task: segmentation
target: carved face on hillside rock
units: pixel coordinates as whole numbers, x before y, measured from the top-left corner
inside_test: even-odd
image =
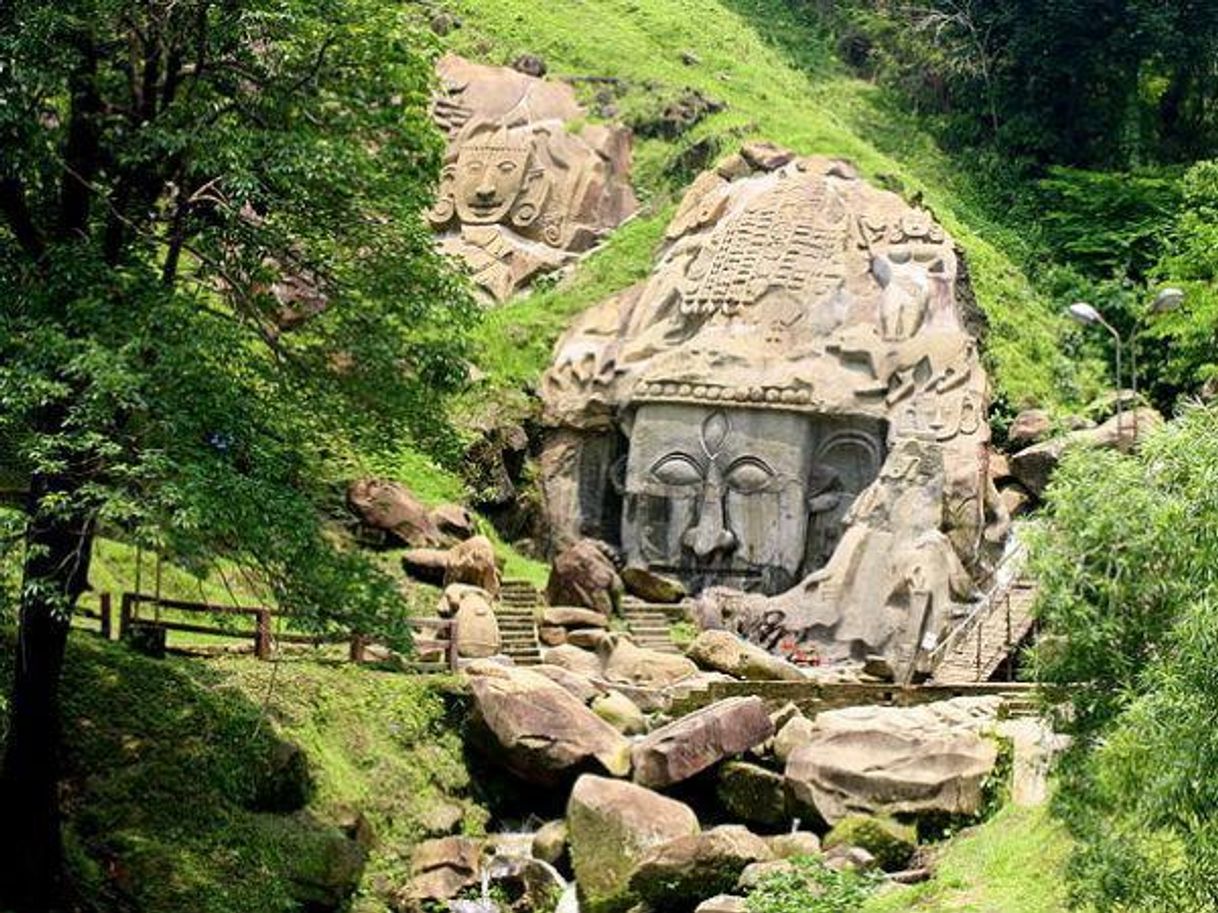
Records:
[[[678,576],[694,591],[758,593],[733,621],[740,632],[780,653],[827,658],[886,653],[911,661],[932,647],[973,594],[972,576],[986,565],[985,531],[1004,521],[985,470],[987,381],[957,302],[957,253],[932,216],[866,184],[843,162],[764,154],[746,148],[741,155],[697,179],[677,212],[650,280],[587,311],[560,341],[541,388],[551,435],[542,459],[542,482],[556,544],[587,534],[620,544],[629,563]]]
[[[629,184],[630,133],[622,127],[590,126],[575,134],[565,125],[582,114],[569,86],[554,84],[507,69],[481,66],[450,56],[439,62],[444,92],[433,107],[436,120],[449,131],[449,146],[436,201],[429,215],[430,224],[441,236],[441,250],[466,262],[476,283],[496,301],[503,301],[538,274],[561,267],[632,213],[637,205]]]

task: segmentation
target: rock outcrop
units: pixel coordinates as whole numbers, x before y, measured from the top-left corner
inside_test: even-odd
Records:
[[[461,583],[481,587],[495,600],[500,596],[500,573],[496,562],[493,545],[486,536],[475,536],[458,544],[449,550],[444,579],[446,584]]]
[[[703,669],[718,671],[744,680],[762,680],[807,681],[807,677],[799,667],[778,657],[730,632],[722,630],[709,630],[701,633],[687,649],[685,654]]]
[[[590,608],[606,616],[616,613],[625,587],[608,548],[597,540],[582,539],[558,553],[554,559],[546,590],[547,602],[553,606],[573,606]]]
[[[630,889],[654,910],[689,913],[704,899],[733,889],[742,873],[749,864],[771,860],[773,856],[766,842],[740,825],[724,825],[696,834],[679,838],[656,847],[642,862],[631,876]]]

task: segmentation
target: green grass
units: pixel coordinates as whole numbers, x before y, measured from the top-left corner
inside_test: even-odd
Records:
[[[1021,808],[1007,806],[988,822],[962,834],[943,846],[936,863],[935,878],[923,884],[883,892],[864,905],[861,913],[1063,913],[1067,908],[1063,868],[1071,843],[1045,808]]]
[[[987,350],[998,394],[1013,406],[1035,402],[1051,405],[1088,396],[1094,379],[1065,361],[1056,344],[1061,325],[1055,304],[1040,298],[1015,263],[1019,237],[1003,227],[981,173],[943,153],[917,119],[897,108],[879,88],[842,76],[827,36],[806,16],[797,15],[784,0],[619,0],[541,4],[526,0],[457,0],[452,5],[466,24],[450,38],[452,49],[478,59],[504,63],[525,52],[541,54],[552,73],[617,77],[627,87],[616,103],[626,121],[691,87],[726,102],[727,108],[673,143],[645,139],[636,145],[635,175],[640,195],[652,207],[639,222],[620,231],[618,240],[583,264],[574,277],[491,315],[483,332],[480,366],[490,374],[489,387],[508,389],[534,381],[547,364],[553,339],[582,307],[645,276],[672,199],[689,175],[672,173],[673,162],[693,143],[712,139],[725,154],[743,137],[769,139],[805,154],[823,154],[851,159],[867,177],[929,205],[966,252],[977,297],[991,324]],[[683,50],[700,61],[692,66],[682,63]]]
[[[98,909],[138,909],[150,913],[275,913],[299,910],[349,847],[340,828],[349,826],[359,811],[375,838],[361,881],[360,913],[387,910],[374,888],[403,884],[412,845],[429,832],[451,828],[476,833],[483,830],[487,816],[474,799],[462,747],[463,699],[450,680],[397,675],[344,664],[292,661],[261,663],[245,658],[155,661],[88,635],[75,634],[70,645],[63,690],[67,773],[63,790],[71,868],[79,889]],[[295,808],[272,799],[284,777],[272,773],[287,741],[303,748],[312,784],[303,807]],[[12,656],[10,638],[0,643],[0,673],[7,679]]]

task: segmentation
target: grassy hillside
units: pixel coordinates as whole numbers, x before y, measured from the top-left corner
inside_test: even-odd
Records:
[[[1044,808],[1026,809],[1007,806],[986,824],[970,830],[945,845],[935,863],[935,878],[923,884],[884,892],[870,901],[861,913],[1063,913],[1067,908],[1062,869],[1071,846],[1060,825],[1054,823]]]
[[[493,313],[482,330],[480,366],[491,375],[483,389],[512,389],[534,380],[546,364],[551,344],[572,313],[648,274],[651,252],[670,213],[668,206],[691,175],[687,164],[691,149],[709,149],[713,158],[728,152],[743,138],[765,138],[801,152],[840,156],[852,160],[866,176],[930,207],[965,250],[978,299],[992,325],[987,349],[998,395],[1013,407],[1032,402],[1054,405],[1090,394],[1092,381],[1066,362],[1056,346],[1060,327],[1055,304],[1038,297],[1008,252],[1020,243],[991,213],[985,192],[961,165],[942,154],[910,113],[899,110],[879,88],[842,76],[831,51],[831,41],[807,14],[797,15],[784,0],[604,0],[544,5],[526,0],[454,0],[449,5],[464,24],[444,40],[451,49],[477,59],[504,64],[522,53],[538,54],[547,62],[551,76],[592,75],[618,79],[614,103],[621,119],[633,123],[652,115],[690,88],[727,105],[677,140],[643,139],[636,144],[635,179],[647,207],[640,218],[584,264],[572,278]]]
[[[71,870],[88,908],[207,913],[272,913],[303,909],[334,894],[339,884],[359,879],[361,913],[385,911],[379,892],[404,882],[411,846],[427,834],[482,831],[487,817],[475,800],[462,749],[463,704],[452,682],[379,672],[346,664],[293,660],[262,664],[246,658],[155,661],[84,634],[73,636],[63,691],[66,747],[65,811]],[[0,677],[9,678],[12,650],[7,636],[0,650]]]

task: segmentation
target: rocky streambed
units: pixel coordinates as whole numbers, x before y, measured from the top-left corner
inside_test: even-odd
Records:
[[[899,881],[925,876],[918,844],[949,826],[980,818],[1008,796],[1012,767],[1035,779],[1052,747],[1052,735],[1032,719],[1003,720],[1001,697],[965,697],[913,707],[863,706],[804,715],[794,704],[771,708],[758,696],[731,697],[679,716],[672,709],[681,696],[734,668],[767,679],[750,665],[750,647],[724,632],[705,632],[683,657],[639,648],[625,636],[604,632],[590,650],[567,644],[547,651],[542,665],[524,668],[485,658],[464,667],[471,694],[470,746],[508,777],[516,806],[541,823],[525,833],[443,838],[418,845],[413,859],[412,880],[397,899],[400,909],[475,913],[582,910],[586,913],[722,913],[745,910],[747,894],[769,873],[791,868],[800,857],[818,857],[829,868],[874,870]],[[1020,795],[1037,795],[1023,783]]]

